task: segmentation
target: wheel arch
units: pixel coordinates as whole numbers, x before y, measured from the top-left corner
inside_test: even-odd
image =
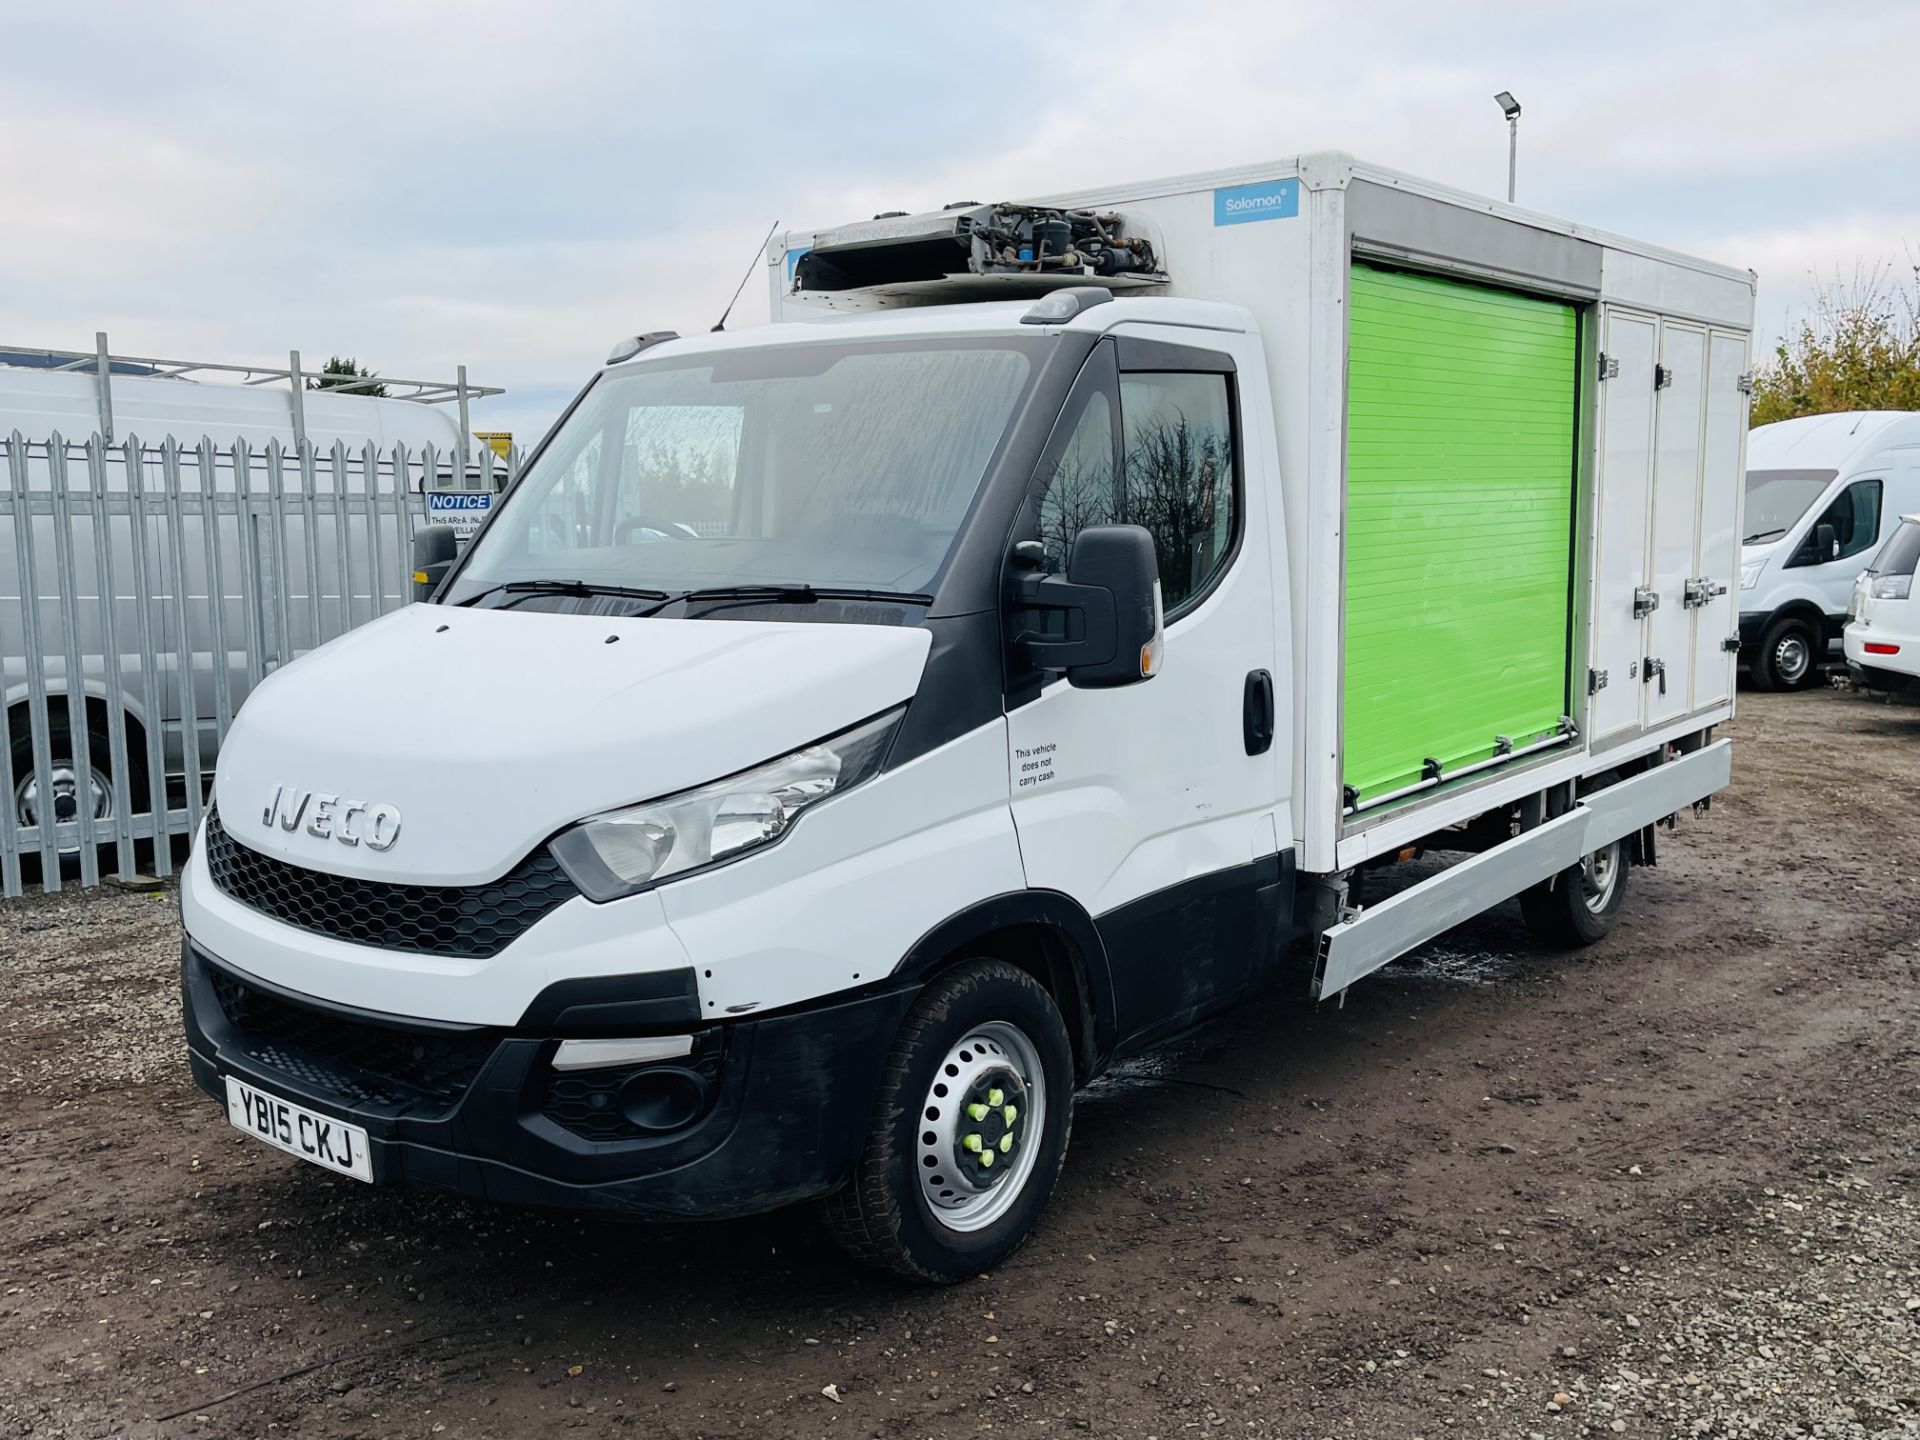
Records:
[[[913,945],[895,969],[895,976],[923,983],[957,965],[979,958],[1001,959],[1032,975],[1050,994],[1063,1015],[1073,1045],[1077,1080],[1083,1084],[1104,1070],[1115,1044],[1113,996],[1106,952],[1090,914],[1075,900],[1057,891],[1029,890],[1002,894],[975,903],[935,925]]]
[[[123,693],[121,707],[127,757],[130,762],[137,760],[142,767],[147,763],[147,727],[144,707],[134,698]],[[5,697],[5,711],[9,740],[15,743],[33,734],[33,698],[24,687],[14,687]],[[88,683],[82,693],[84,713],[90,728],[110,730],[111,703],[105,687]],[[72,722],[68,691],[63,687],[47,687],[45,699],[49,723],[57,716]]]

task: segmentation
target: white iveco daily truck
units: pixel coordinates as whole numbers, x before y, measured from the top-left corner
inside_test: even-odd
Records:
[[[363,627],[270,676],[236,719],[184,885],[186,1032],[198,1081],[259,1139],[361,1180],[648,1217],[720,1216],[817,1199],[852,1254],[917,1279],[952,1282],[998,1262],[1035,1225],[1063,1163],[1075,1090],[1115,1058],[1219,1011],[1285,972],[1292,953],[1326,997],[1469,916],[1515,897],[1551,943],[1598,939],[1662,824],[1727,784],[1732,710],[1751,276],[1329,155],[1020,203],[967,205],[776,238],[767,255],[776,324],[736,333],[642,336],[617,347],[465,551],[421,533],[422,603]],[[1425,851],[1454,861],[1371,905],[1356,876]]]

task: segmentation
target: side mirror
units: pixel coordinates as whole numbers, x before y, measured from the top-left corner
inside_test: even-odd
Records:
[[[1016,643],[1030,664],[1041,670],[1064,671],[1075,688],[1111,688],[1150,679],[1160,668],[1163,645],[1163,620],[1155,545],[1149,532],[1135,525],[1102,525],[1081,530],[1073,543],[1065,576],[1037,576],[1021,581],[1016,603],[1027,608],[1061,614],[1063,622],[1057,634],[1022,633]]]
[[[412,546],[412,568],[413,598],[417,601],[426,601],[445,577],[457,555],[456,532],[449,526],[433,525],[414,531]]]
[[[1821,523],[1816,526],[1815,535],[1815,549],[1819,564],[1839,557],[1840,547],[1835,526],[1828,523]]]

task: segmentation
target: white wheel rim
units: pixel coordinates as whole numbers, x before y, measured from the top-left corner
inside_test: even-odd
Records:
[[[1045,1075],[1036,1045],[1017,1026],[1001,1020],[977,1025],[952,1046],[937,1069],[918,1114],[914,1163],[921,1194],[935,1222],[961,1234],[981,1230],[1003,1217],[1020,1196],[1035,1167],[1045,1132],[1048,1100]],[[969,1114],[967,1105],[985,1106],[988,1092],[997,1090],[1004,1098],[983,1115]],[[978,1150],[969,1150],[969,1136],[981,1142]]]
[[[1796,682],[1805,675],[1811,664],[1811,652],[1805,641],[1796,635],[1789,635],[1778,642],[1774,651],[1775,666],[1782,678],[1790,682]]]
[[[71,761],[59,761],[51,767],[49,775],[51,802],[49,818],[56,824],[77,820],[83,791],[90,797],[92,818],[98,821],[113,818],[113,801],[110,781],[98,770],[89,766],[84,787]],[[43,822],[43,801],[37,775],[30,772],[17,784],[15,795],[17,821],[24,826],[37,826]]]
[[[1596,915],[1603,914],[1611,901],[1619,882],[1621,858],[1619,845],[1614,843],[1583,858],[1581,878],[1582,897],[1589,911]]]

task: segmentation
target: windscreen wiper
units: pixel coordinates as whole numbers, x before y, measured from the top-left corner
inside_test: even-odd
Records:
[[[495,584],[458,603],[463,606],[472,606],[488,596],[501,593],[525,596],[543,595],[591,598],[606,596],[642,601],[665,602],[672,598],[663,590],[572,580],[548,579],[522,579]]]
[[[1785,533],[1784,528],[1776,528],[1743,537],[1742,544],[1751,544],[1770,538],[1779,536]]]
[[[931,605],[934,597],[923,593],[861,588],[814,586],[805,583],[758,583],[694,588],[666,597],[643,614],[653,615],[675,604],[713,602],[810,604],[823,600],[853,600],[900,604]]]

